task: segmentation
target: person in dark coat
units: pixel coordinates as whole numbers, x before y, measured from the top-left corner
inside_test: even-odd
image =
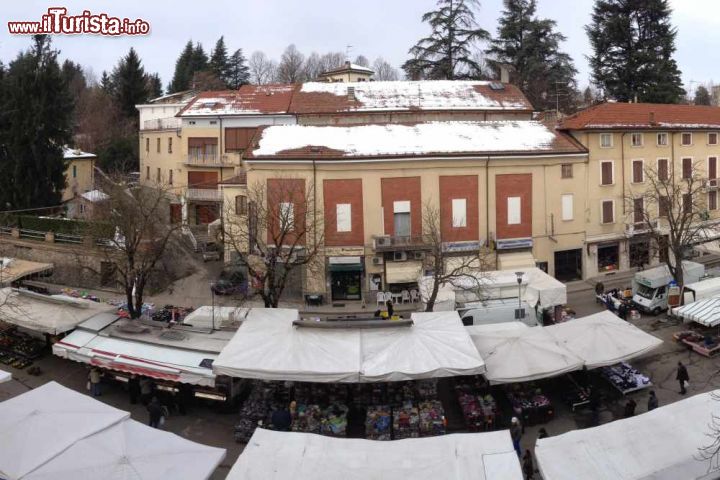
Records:
[[[534,475],[534,467],[532,457],[532,455],[530,451],[526,449],[525,453],[522,460],[523,460],[522,465],[524,475],[526,480],[532,480]]]
[[[128,390],[131,404],[137,404],[139,398],[141,394],[140,381],[136,375],[133,373],[128,381]]]
[[[284,407],[280,407],[273,412],[271,416],[271,422],[275,430],[282,431],[290,431],[291,426],[292,422],[292,417],[288,409]]]
[[[589,396],[589,406],[591,410],[592,414],[592,425],[595,426],[599,425],[600,420],[599,415],[600,405],[601,401],[599,392],[596,388],[591,386]]]
[[[388,299],[386,303],[387,311],[388,315],[388,319],[392,319],[392,318],[394,314],[394,308],[393,303],[391,299]]]
[[[649,393],[648,401],[647,406],[648,411],[651,411],[658,407],[658,400],[656,395],[654,391],[652,389]]]
[[[519,421],[518,417],[512,417],[511,422],[510,432],[513,446],[519,458],[521,457],[520,443],[522,435],[522,428]]]
[[[637,404],[634,400],[635,399],[630,398],[627,402],[625,406],[624,414],[624,418],[629,418],[635,415],[635,411]]]
[[[147,406],[147,410],[149,414],[149,426],[155,428],[159,428],[160,424],[161,417],[163,416],[163,411],[162,407],[157,398],[158,397],[153,397],[151,401]]]
[[[678,362],[677,373],[676,378],[680,385],[680,394],[684,395],[687,393],[686,388],[686,382],[689,382],[689,376],[688,372],[686,368],[682,363],[683,362]]]

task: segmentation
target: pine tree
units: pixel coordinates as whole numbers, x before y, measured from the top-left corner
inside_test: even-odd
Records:
[[[185,46],[177,60],[173,77],[168,87],[168,93],[174,93],[190,89],[193,72],[190,70],[194,49],[191,39]]]
[[[227,88],[232,88],[229,84],[230,68],[228,56],[223,35],[218,40],[211,54],[210,61],[210,69],[216,77],[222,80],[227,86]]]
[[[111,94],[113,90],[112,79],[110,75],[105,71],[103,71],[101,76],[100,83],[100,89],[107,94]]]
[[[162,83],[158,73],[154,73],[146,76],[146,82],[148,94],[148,99],[153,99],[162,96],[163,92]]]
[[[241,85],[249,84],[249,68],[246,63],[246,60],[242,52],[242,49],[237,49],[230,58],[228,65],[228,73],[226,81],[227,87],[230,89],[238,89]]]
[[[671,24],[669,0],[596,0],[590,25],[585,26],[593,51],[590,61],[593,82],[609,97],[618,101],[634,101],[660,103],[678,103],[685,93],[682,87],[681,73],[674,58],[676,30]]]
[[[113,84],[115,85],[114,94],[115,101],[123,114],[127,118],[136,118],[138,114],[135,105],[143,103],[148,100],[148,88],[145,72],[140,59],[135,50],[131,47],[129,53],[119,61],[112,74]]]
[[[695,92],[694,103],[696,105],[705,105],[707,106],[712,105],[712,101],[710,93],[706,87],[702,85],[697,87]]]
[[[518,86],[526,95],[535,108],[543,110],[559,107],[566,111],[571,109],[572,101],[578,96],[574,77],[577,72],[569,55],[560,50],[560,43],[566,39],[563,35],[555,31],[556,23],[552,20],[536,18],[536,0],[504,0],[505,9],[499,21],[498,34],[493,40],[487,52],[494,60],[495,64],[506,64],[512,67],[511,82]]]
[[[190,79],[197,72],[203,71],[208,69],[209,65],[209,61],[208,57],[203,48],[201,44],[198,42],[193,50],[192,54],[190,58],[189,67]]]
[[[72,141],[71,117],[72,113],[72,100],[57,60],[57,51],[51,48],[50,37],[36,34],[33,38],[33,45],[28,51],[20,53],[10,64],[3,78],[0,103],[0,204],[4,208],[31,208],[58,205],[65,185],[63,147]]]
[[[408,51],[413,57],[404,63],[403,68],[409,78],[451,79],[466,78],[474,72],[480,71],[481,67],[472,55],[473,48],[478,41],[489,38],[489,33],[477,25],[473,8],[479,8],[478,0],[437,0],[438,9],[423,14],[422,21],[428,23],[432,29],[430,36],[423,38]]]

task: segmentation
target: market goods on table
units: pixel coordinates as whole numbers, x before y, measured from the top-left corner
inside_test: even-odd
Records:
[[[412,402],[408,401],[401,406],[392,409],[393,425],[393,437],[395,440],[407,438],[418,438],[420,434],[419,429],[419,417],[418,408],[414,406]]]
[[[468,430],[474,432],[492,430],[496,422],[498,409],[494,398],[488,393],[483,394],[483,390],[485,390],[480,382],[463,382],[455,385],[455,392],[463,414]]]
[[[554,417],[554,409],[549,399],[535,383],[507,385],[506,389],[506,396],[512,407],[514,414],[522,421],[524,425],[533,425],[546,423]]]
[[[366,428],[365,433],[367,439],[376,440],[391,440],[392,413],[389,405],[381,405],[377,406],[371,406],[367,408],[366,420],[365,424]]]
[[[602,368],[600,372],[603,377],[614,387],[623,394],[625,394],[652,386],[650,379],[630,365],[624,361],[618,364]]]
[[[420,419],[419,428],[421,437],[441,435],[445,434],[446,430],[444,410],[440,401],[434,400],[428,400],[419,403],[418,407]]]
[[[720,353],[720,336],[715,335],[708,333],[704,334],[690,330],[673,333],[673,338],[677,341],[684,344],[701,355],[708,357],[712,357]]]

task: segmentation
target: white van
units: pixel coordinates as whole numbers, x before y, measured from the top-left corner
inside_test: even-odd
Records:
[[[530,305],[525,302],[522,303],[523,313],[523,318],[519,320],[515,318],[515,313],[518,308],[518,302],[517,298],[510,298],[506,299],[500,299],[490,300],[483,302],[477,302],[467,303],[457,309],[459,315],[462,320],[464,326],[477,325],[482,325],[521,321],[529,326],[534,326],[538,325],[535,311]]]
[[[657,267],[636,273],[633,279],[633,303],[639,310],[656,315],[668,308],[668,286],[673,279],[666,264]],[[683,277],[686,284],[697,282],[704,274],[704,265],[695,262],[683,261]]]

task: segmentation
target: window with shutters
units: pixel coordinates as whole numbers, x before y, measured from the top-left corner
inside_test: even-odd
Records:
[[[644,183],[644,160],[632,160],[632,183]]]
[[[77,178],[77,167],[78,166],[74,165],[72,167],[72,176],[73,178]]]
[[[641,147],[643,144],[643,134],[641,133],[632,133],[631,136],[631,145],[634,147]]]
[[[603,148],[611,148],[613,145],[613,135],[610,133],[601,133],[599,139],[600,137],[600,147]]]
[[[168,180],[169,185],[173,185],[173,170],[171,169],[169,169],[169,173]]]
[[[158,183],[161,182],[161,169],[162,168],[158,167],[156,173],[156,180]]]
[[[601,202],[601,223],[606,224],[614,223],[614,200],[605,200]]]
[[[257,129],[255,128],[225,128],[225,152],[234,152],[243,151],[248,148]]]
[[[146,138],[145,147],[146,152],[149,152],[150,146],[150,138]]]
[[[279,206],[279,225],[281,232],[286,232],[294,230],[294,207],[293,203],[289,202],[282,202]]]
[[[168,137],[168,153],[171,154],[172,152],[172,147],[173,139],[172,137]]]
[[[573,178],[573,165],[571,164],[562,164],[561,167],[561,178],[566,179]]]
[[[717,205],[717,191],[711,191],[709,192],[708,193],[708,210],[717,210],[718,206]]]
[[[236,195],[235,198],[235,215],[247,215],[248,209],[247,197],[243,195]]]
[[[667,181],[669,178],[669,170],[668,166],[669,162],[668,159],[657,159],[657,176],[658,180],[663,181]]]
[[[659,132],[661,133],[657,133],[657,146],[667,146],[668,144],[668,133],[664,132]]]
[[[633,220],[636,224],[644,222],[644,198],[635,198],[633,204]]]
[[[682,133],[681,136],[681,145],[685,146],[689,146],[692,145],[692,133]]]
[[[574,216],[573,194],[564,194],[561,196],[562,216],[562,221],[569,221],[573,220]]]
[[[394,234],[395,236],[404,237],[410,236],[411,232],[411,202],[403,200],[404,201],[393,201],[393,220]]]
[[[683,212],[686,214],[691,214],[692,212],[693,205],[692,204],[692,195],[689,193],[685,194],[684,193],[682,197],[683,201]]]
[[[159,136],[156,140],[156,147],[157,153],[161,153],[161,139]]]
[[[150,180],[150,167],[148,166],[146,166],[146,179]]]
[[[214,137],[188,137],[188,152],[189,160],[197,162],[212,162],[216,160],[217,154],[217,147],[218,139]]]
[[[717,157],[709,157],[708,160],[708,178],[711,179],[716,179],[717,177]]]
[[[692,158],[683,158],[682,161],[682,178],[684,179],[688,179],[692,178]]]
[[[665,196],[660,196],[658,200],[658,215],[661,217],[667,217],[670,211],[670,202],[669,197]]]
[[[601,185],[612,185],[614,181],[613,177],[614,163],[613,161],[600,161],[601,171]]]
[[[352,212],[350,203],[342,203],[336,205],[336,228],[337,232],[352,232],[352,217],[351,212]]]
[[[718,133],[716,132],[710,132],[707,134],[708,144],[709,145],[717,145],[718,143]]]

